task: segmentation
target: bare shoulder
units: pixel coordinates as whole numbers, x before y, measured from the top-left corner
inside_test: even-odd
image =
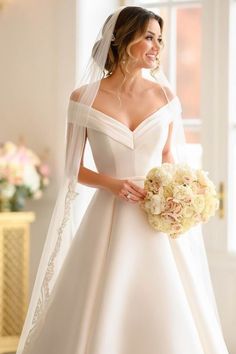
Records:
[[[82,86],[76,89],[72,92],[70,96],[70,100],[75,101],[79,101],[79,100],[81,96],[85,90],[87,86],[88,85],[83,85],[85,86]]]
[[[155,83],[154,81],[153,85],[154,91],[156,95],[164,94],[168,99],[169,101],[173,99],[175,96],[175,95],[171,89],[169,87],[160,85],[159,83]]]
[[[175,96],[175,94],[171,90],[170,88],[166,86],[162,86],[162,88],[164,91],[169,100],[172,100]]]
[[[74,101],[78,101],[80,96],[81,96],[81,94],[80,89],[77,89],[73,91],[70,96],[70,100]]]

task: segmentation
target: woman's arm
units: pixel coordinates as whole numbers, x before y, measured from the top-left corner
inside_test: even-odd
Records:
[[[84,152],[87,139],[87,130],[86,135],[84,147],[82,155],[80,167],[78,175],[78,182],[79,182],[90,187],[104,189],[112,193],[117,197],[123,199],[132,203],[136,203],[144,198],[146,194],[143,188],[141,188],[135,184],[131,181],[127,180],[114,178],[110,176],[100,173],[94,171],[85,167],[84,164]],[[130,195],[130,199],[127,199],[128,192]]]
[[[173,128],[173,123],[172,121],[169,125],[169,128],[167,140],[164,147],[162,151],[162,163],[168,162],[169,163],[174,163],[174,158],[171,149],[171,140]]]
[[[173,123],[172,121],[169,125],[168,136],[164,147],[162,151],[162,163],[166,163],[164,162],[170,163],[174,163],[174,158],[171,149],[171,142],[173,127]],[[174,95],[168,87],[164,87],[163,89],[165,93],[167,100],[170,101],[174,98]]]
[[[86,132],[85,143],[84,145],[78,177],[78,182],[79,182],[90,187],[104,189],[112,193],[119,198],[127,200],[131,202],[136,203],[142,199],[143,199],[146,194],[143,188],[141,188],[133,183],[132,181],[114,178],[110,176],[95,172],[89,169],[84,166],[84,153],[85,147],[87,140],[87,129]],[[82,93],[83,87],[82,87],[72,92],[70,99],[73,100],[78,101]],[[130,194],[130,198],[127,199],[127,194]]]
[[[135,203],[143,199],[146,193],[143,188],[141,188],[133,183],[133,181],[114,178],[110,176],[93,171],[85,167],[81,164],[78,176],[78,182],[79,182],[90,187],[104,189],[112,193],[117,197],[127,200],[127,194],[130,193],[131,195],[129,201]]]
[[[78,176],[78,182],[85,185],[95,188],[101,188],[110,191],[111,188],[115,181],[112,177],[99,173],[87,168],[81,164]]]
[[[84,166],[84,152],[87,141],[87,128],[86,130],[85,141],[82,154],[79,172],[78,175],[78,182],[87,186],[95,188],[102,188],[106,190],[111,191],[115,183],[115,179],[112,178],[108,176],[100,174],[85,167]],[[81,96],[83,88],[84,87],[81,87],[72,92],[70,99],[74,101],[78,101]]]
[[[85,167],[84,164],[84,154],[85,148],[87,141],[87,130],[86,128],[85,141],[84,146],[82,154],[80,167],[78,177],[78,182],[87,186],[95,188],[102,188],[109,191],[111,187],[114,182],[113,178],[108,176],[94,171]]]

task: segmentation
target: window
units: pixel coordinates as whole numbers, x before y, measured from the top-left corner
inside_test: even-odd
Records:
[[[209,0],[205,1],[185,0],[141,0],[138,4],[160,14],[165,21],[164,34],[165,46],[162,57],[165,72],[181,100],[183,111],[183,117],[191,164],[194,159],[194,165],[202,167],[209,172],[209,176],[215,184],[218,191],[222,192],[221,207],[217,217],[204,226],[207,235],[215,235],[205,239],[207,248],[218,252],[229,251],[236,251],[236,224],[235,220],[236,200],[236,116],[235,112],[236,92],[236,44],[235,40],[236,34],[236,0],[221,1]]]
[[[159,14],[164,20],[164,31],[163,35],[165,46],[161,58],[165,72],[180,99],[182,104],[185,132],[188,144],[189,156],[193,165],[197,166],[201,166],[201,155],[202,151],[201,144],[201,121],[200,108],[201,104],[200,100],[201,94],[201,69],[202,65],[201,60],[202,35],[201,31],[202,11],[201,1],[168,1],[163,0],[159,1],[141,1],[139,5],[145,7]]]

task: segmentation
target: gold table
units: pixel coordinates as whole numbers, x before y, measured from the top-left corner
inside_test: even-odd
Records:
[[[27,310],[29,289],[28,290],[29,278],[29,246],[30,224],[35,220],[35,216],[33,212],[0,212],[0,353],[12,352],[16,351],[19,338],[22,328]]]

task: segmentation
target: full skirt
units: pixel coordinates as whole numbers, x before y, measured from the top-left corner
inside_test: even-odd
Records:
[[[163,233],[153,230],[147,221],[146,215],[139,205],[120,200],[104,190],[97,190],[92,199],[74,238],[54,288],[51,301],[33,340],[29,345],[25,353],[40,354],[228,354],[223,337],[212,288],[200,227],[195,227],[191,232],[174,239]],[[197,243],[191,242],[198,239]]]

